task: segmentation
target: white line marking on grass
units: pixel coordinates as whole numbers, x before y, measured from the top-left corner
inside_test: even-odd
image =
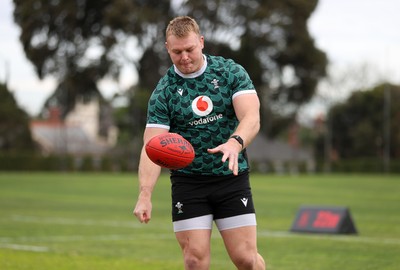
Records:
[[[0,248],[7,249],[17,250],[22,251],[42,252],[48,252],[49,250],[49,248],[48,247],[40,246],[19,245],[20,244],[0,244]]]
[[[26,216],[16,215],[11,216],[11,220],[16,222],[33,223],[51,224],[64,225],[73,225],[94,226],[115,227],[122,228],[120,227],[129,228],[147,228],[156,227],[159,229],[163,228],[169,231],[173,230],[172,229],[172,223],[167,226],[160,226],[160,224],[153,223],[149,224],[140,224],[132,215],[132,221],[111,221],[107,220],[87,219],[51,217]]]
[[[55,243],[68,242],[91,241],[122,241],[120,240],[128,241],[132,241],[154,239],[172,239],[175,237],[173,233],[169,234],[150,234],[136,234],[128,235],[124,234],[100,235],[91,236],[85,235],[75,235],[53,236],[43,236],[17,237],[13,238],[9,237],[0,237],[0,245],[11,243],[19,242],[24,243]]]
[[[79,225],[92,226],[94,225],[99,226],[118,227],[122,227],[133,228],[140,227],[141,224],[138,224],[132,217],[132,222],[112,221],[97,220],[87,219],[74,219],[68,218],[50,217],[46,217],[24,216],[15,215],[11,217],[11,220],[18,222],[35,223],[46,223],[50,224],[69,225]]]
[[[333,241],[352,242],[366,243],[379,244],[385,244],[400,245],[400,239],[394,238],[390,238],[366,237],[355,235],[347,236],[349,235],[329,235],[305,233],[305,234],[294,233],[283,231],[259,231],[258,234],[259,237],[269,237],[280,238],[299,237],[308,238],[312,240],[329,240]]]

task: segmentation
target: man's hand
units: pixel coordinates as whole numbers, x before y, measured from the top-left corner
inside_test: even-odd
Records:
[[[151,217],[152,207],[151,199],[150,198],[146,196],[142,196],[142,192],[139,196],[139,197],[134,210],[133,213],[141,223],[146,223],[146,224],[150,221]]]
[[[222,162],[227,162],[225,161],[229,160],[229,168],[233,173],[234,175],[238,175],[238,156],[242,149],[242,147],[237,141],[233,139],[229,139],[226,143],[220,145],[212,149],[207,150],[209,154],[221,153],[223,154],[222,158]]]

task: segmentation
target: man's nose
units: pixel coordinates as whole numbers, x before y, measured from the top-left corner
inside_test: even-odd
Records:
[[[190,55],[186,52],[182,52],[181,58],[183,59],[181,60],[186,60],[190,57],[187,56]]]

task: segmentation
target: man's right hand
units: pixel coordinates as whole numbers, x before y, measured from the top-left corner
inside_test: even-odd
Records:
[[[151,219],[152,205],[151,200],[148,198],[143,198],[142,193],[139,197],[134,210],[133,213],[136,217],[141,223],[145,223],[147,224],[150,220]]]

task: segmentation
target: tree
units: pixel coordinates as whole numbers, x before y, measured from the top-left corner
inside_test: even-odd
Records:
[[[0,82],[0,152],[4,153],[23,152],[30,152],[34,150],[34,144],[30,134],[29,125],[29,117],[26,112],[19,108],[14,97],[8,88],[6,84]]]
[[[53,96],[65,109],[64,115],[72,109],[78,97],[86,97],[100,96],[97,84],[99,80],[107,76],[117,78],[122,65],[133,61],[124,50],[127,43],[134,39],[141,43],[146,43],[146,35],[152,31],[147,28],[156,17],[159,21],[167,16],[162,14],[167,5],[165,1],[132,1],[116,0],[112,1],[104,0],[79,0],[75,1],[41,0],[26,1],[14,0],[15,7],[14,14],[15,21],[22,28],[20,39],[27,57],[34,65],[39,79],[51,75],[58,79],[59,84]],[[143,45],[139,44],[137,50]]]
[[[384,148],[387,143],[385,133],[386,126],[388,125],[390,132],[390,157],[395,158],[400,158],[400,128],[397,123],[400,121],[400,86],[385,84],[381,84],[373,88],[362,91],[358,91],[353,93],[346,102],[333,106],[329,112],[329,116],[333,131],[332,143],[334,148],[341,158],[354,158],[377,157],[382,158],[384,155]],[[388,107],[388,100],[385,101],[385,92],[390,91],[390,107]],[[385,115],[385,108],[390,108],[389,114]]]
[[[122,67],[131,63],[137,68],[140,80],[140,89],[151,91],[170,63],[164,48],[164,33],[167,22],[173,17],[180,14],[188,14],[197,19],[207,40],[206,51],[221,54],[234,59],[248,69],[262,99],[263,117],[267,123],[272,120],[271,111],[293,117],[299,106],[310,99],[314,93],[317,80],[325,75],[326,55],[315,47],[314,42],[307,29],[307,21],[317,4],[317,0],[262,1],[258,0],[215,0],[201,1],[189,0],[151,1],[135,0],[78,0],[74,1],[42,0],[23,1],[15,0],[14,19],[22,29],[20,38],[27,56],[36,68],[37,73],[40,78],[50,75],[56,76],[59,81],[59,85],[54,96],[65,108],[65,114],[73,107],[77,97],[99,95],[97,83],[100,79],[107,77],[118,78]]]
[[[374,67],[367,63],[362,63],[360,64],[346,66],[345,68],[333,65],[329,65],[327,77],[319,82],[317,92],[314,96],[312,102],[304,106],[305,110],[307,106],[311,107],[316,105],[323,106],[323,112],[316,120],[312,114],[312,121],[317,121],[318,133],[314,143],[315,154],[317,158],[324,160],[324,170],[330,172],[332,168],[332,162],[335,157],[335,153],[332,149],[332,129],[329,117],[326,117],[331,107],[344,101],[349,97],[352,91],[357,91],[357,89],[367,89],[383,79],[379,77],[379,73]],[[307,113],[302,112],[303,122],[308,116],[304,117]]]

